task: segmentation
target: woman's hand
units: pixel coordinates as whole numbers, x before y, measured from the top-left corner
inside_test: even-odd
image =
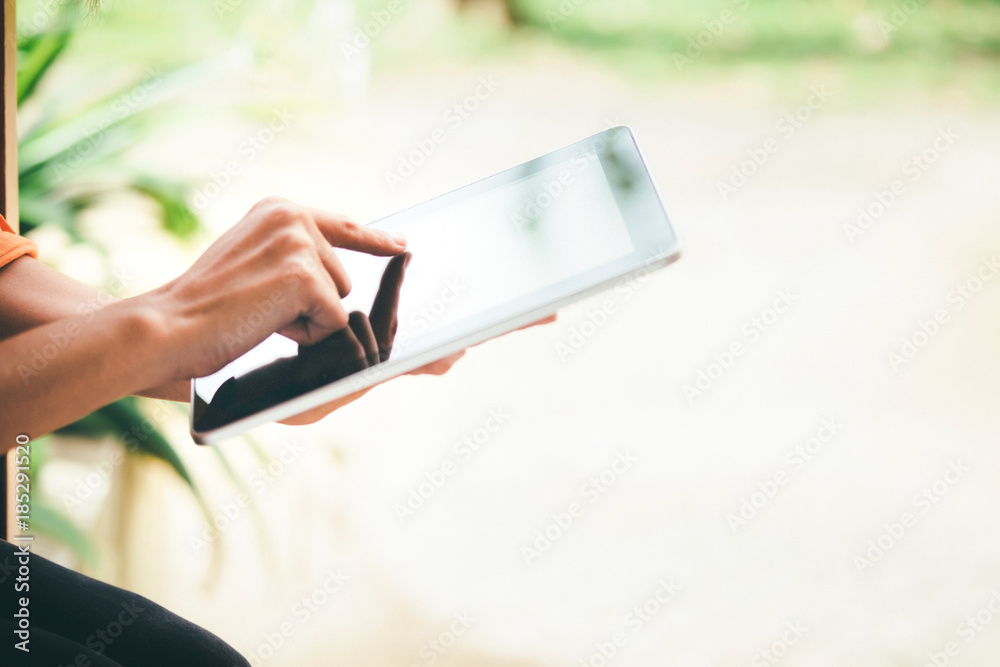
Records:
[[[157,290],[122,302],[102,302],[95,307],[72,306],[73,298],[49,298],[46,288],[60,281],[28,282],[24,298],[0,298],[0,314],[12,313],[11,323],[2,327],[4,337],[0,342],[0,394],[4,399],[4,415],[0,417],[0,451],[12,444],[16,434],[43,435],[125,395],[143,392],[178,399],[191,378],[216,372],[276,331],[302,343],[314,342],[345,326],[349,319],[339,299],[350,290],[350,282],[333,250],[334,246],[387,256],[403,252],[406,241],[337,216],[276,199],[266,199],[254,206],[242,220],[215,242],[186,273]],[[5,288],[23,283],[26,274],[38,274],[30,257],[14,261],[28,266],[0,268],[0,284]],[[28,301],[26,311],[17,305]]]
[[[220,237],[183,275],[154,292],[138,297],[161,313],[165,335],[165,358],[175,360],[166,381],[210,375],[251,349],[275,331],[301,344],[312,344],[347,326],[350,319],[340,300],[352,289],[350,280],[332,248],[339,247],[382,256],[397,255],[405,250],[405,239],[381,230],[370,229],[348,219],[271,197],[256,204],[239,223]]]

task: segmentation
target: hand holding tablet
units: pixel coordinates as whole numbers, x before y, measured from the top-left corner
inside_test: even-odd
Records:
[[[293,271],[284,280],[299,281],[315,295],[327,294],[327,303],[307,305],[291,325],[271,324],[278,333],[262,341],[257,335],[237,336],[223,356],[233,360],[219,371],[195,381],[192,387],[192,434],[198,442],[216,442],[262,422],[286,419],[290,424],[310,421],[353,399],[380,382],[402,374],[417,372],[470,346],[549,317],[561,307],[639,273],[664,266],[678,257],[678,243],[629,129],[615,128],[379,221],[365,228],[349,223],[317,224],[310,236],[316,247],[315,256],[299,251],[298,263],[283,261],[282,266]],[[242,315],[253,333],[266,329],[273,313]],[[260,255],[280,258],[285,240],[280,238],[259,249]],[[302,273],[300,263],[321,262],[326,277]],[[288,318],[286,304],[274,303],[270,309]],[[400,231],[407,239],[407,253],[393,238]],[[349,251],[335,255],[328,245],[332,243]],[[349,317],[346,310],[356,303],[358,308]]]

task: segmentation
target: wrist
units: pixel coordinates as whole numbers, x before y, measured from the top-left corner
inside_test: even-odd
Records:
[[[162,374],[161,384],[171,384],[211,374],[230,360],[226,358],[222,347],[211,342],[219,339],[209,315],[217,310],[218,304],[207,304],[195,299],[174,280],[154,290],[133,299],[137,307],[136,314],[160,354],[159,362]]]
[[[125,348],[133,354],[134,365],[142,369],[142,384],[135,392],[151,387],[164,385],[178,379],[179,357],[176,336],[170,325],[169,319],[160,300],[154,292],[118,302],[109,307],[118,310],[120,331],[126,344]],[[127,345],[131,341],[136,345]]]

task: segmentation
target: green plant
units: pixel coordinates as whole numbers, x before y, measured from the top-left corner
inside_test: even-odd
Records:
[[[187,203],[188,186],[149,174],[129,170],[122,161],[123,152],[156,125],[155,110],[201,75],[198,66],[163,73],[148,72],[132,86],[82,106],[75,112],[44,115],[22,131],[19,140],[19,184],[21,232],[28,233],[44,224],[59,226],[77,243],[88,244],[107,254],[80,223],[80,213],[102,198],[127,190],[156,203],[164,229],[179,239],[188,239],[204,228]],[[154,457],[166,463],[189,488],[207,517],[210,511],[183,462],[167,438],[143,415],[140,399],[128,397],[107,406],[56,433],[91,438],[115,438],[127,445],[127,453]],[[41,101],[42,81],[60,66],[81,17],[72,9],[65,7],[48,28],[18,40],[17,95],[19,108]],[[83,560],[93,562],[97,553],[87,536],[56,508],[40,497],[33,506],[33,528],[69,546]],[[41,441],[35,449],[43,453],[35,470],[36,480],[43,474],[46,445]],[[69,100],[61,100],[48,108],[74,108]]]

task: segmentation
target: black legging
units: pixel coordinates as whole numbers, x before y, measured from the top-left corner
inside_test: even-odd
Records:
[[[248,661],[218,637],[143,597],[98,581],[60,566],[32,553],[26,557],[22,555],[19,546],[0,540],[0,634],[3,645],[0,649],[0,665],[17,665],[47,667],[209,667],[248,667]],[[26,597],[29,623],[29,653],[19,650],[14,646],[22,640],[16,633],[19,621],[15,615],[22,607],[22,599]],[[20,567],[27,558],[27,582]]]

